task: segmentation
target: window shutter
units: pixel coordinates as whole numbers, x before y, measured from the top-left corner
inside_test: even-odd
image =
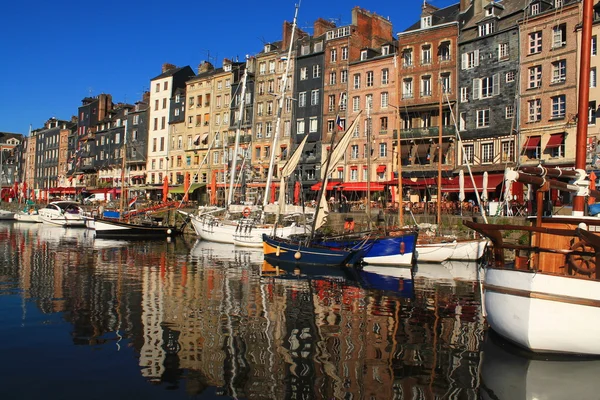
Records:
[[[479,64],[479,50],[475,50],[474,53],[475,53],[474,58],[474,66],[478,66]]]
[[[481,81],[479,78],[473,80],[473,96],[472,96],[474,100],[479,99],[480,95]]]
[[[500,91],[500,74],[498,73],[493,75],[493,83],[492,81],[493,87],[493,94],[494,96],[499,95]]]
[[[461,61],[461,69],[467,69],[468,55],[467,53],[463,53],[461,56],[462,60]]]

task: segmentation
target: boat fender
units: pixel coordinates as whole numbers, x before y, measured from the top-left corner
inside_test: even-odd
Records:
[[[243,212],[243,216],[247,218],[251,213],[251,209],[249,207],[245,207],[247,208],[244,208]]]
[[[168,235],[171,235],[172,234],[172,230],[170,229],[169,229],[166,231]]]
[[[276,256],[278,256],[279,258],[280,254],[280,246],[277,246],[276,251]]]
[[[294,258],[297,260],[299,260],[301,257],[301,253],[298,251],[294,254]]]
[[[405,254],[405,243],[403,240],[400,244],[400,254],[403,255]]]

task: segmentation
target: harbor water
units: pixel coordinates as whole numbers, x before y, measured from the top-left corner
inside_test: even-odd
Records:
[[[578,381],[600,371],[598,360],[571,361],[571,365],[534,360],[487,333],[482,314],[476,264],[456,262],[443,264],[419,265],[414,269],[367,266],[361,271],[326,270],[309,276],[298,270],[286,271],[264,263],[261,249],[241,249],[230,245],[201,242],[190,236],[171,241],[131,242],[95,239],[93,231],[4,221],[0,225],[0,378],[3,399],[345,399],[474,399],[555,398],[568,392],[575,399],[599,394],[597,379],[592,378],[584,385]],[[549,381],[562,385],[561,391],[542,382],[536,390],[527,373],[535,369],[538,376],[558,375]]]

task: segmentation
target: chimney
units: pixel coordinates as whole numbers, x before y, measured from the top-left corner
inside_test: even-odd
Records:
[[[474,8],[474,15],[477,15],[483,11],[484,3],[486,3],[489,1],[487,0],[473,0]]]
[[[314,27],[313,36],[316,37],[320,36],[326,33],[327,31],[336,27],[335,23],[319,18],[314,23]]]
[[[176,68],[176,66],[172,64],[168,63],[163,63],[162,68],[162,73],[164,73],[168,71]]]
[[[214,67],[211,63],[207,61],[203,61],[203,62],[199,64],[198,69],[198,74],[214,70]]]
[[[460,0],[460,13],[463,13],[470,7],[472,0]]]
[[[284,21],[283,28],[282,41],[282,45],[281,49],[283,50],[287,50],[288,48],[292,31],[292,24],[287,21]]]

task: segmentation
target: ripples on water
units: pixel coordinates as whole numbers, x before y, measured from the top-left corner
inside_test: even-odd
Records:
[[[4,398],[189,398],[308,399],[479,399],[481,355],[484,327],[473,264],[420,265],[415,273],[407,269],[368,267],[358,273],[341,275],[339,270],[322,270],[319,276],[304,276],[301,271],[284,271],[263,263],[261,250],[239,250],[233,246],[182,239],[172,242],[128,242],[94,239],[93,231],[58,228],[34,224],[4,223],[0,225],[0,378]]]

